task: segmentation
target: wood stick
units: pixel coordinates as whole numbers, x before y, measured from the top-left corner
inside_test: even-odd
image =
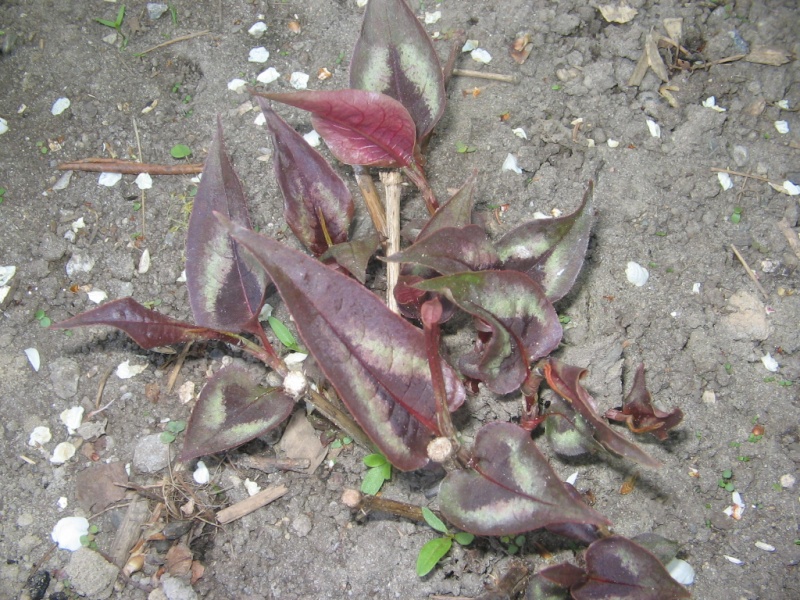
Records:
[[[400,206],[402,177],[399,171],[381,172],[380,177],[385,187],[386,195],[386,218],[388,230],[388,239],[386,249],[386,256],[388,257],[400,251]],[[392,312],[400,314],[399,308],[394,295],[394,290],[400,275],[400,263],[394,262],[387,262],[387,295],[386,299],[387,305]]]
[[[723,173],[749,178],[768,183],[770,183],[769,179],[759,176],[747,173],[740,172],[722,168],[711,167],[710,169],[712,172]]]
[[[345,489],[341,499],[345,505],[354,510],[367,512],[374,511],[383,512],[420,522],[425,522],[421,507],[403,502],[365,494],[353,489]],[[437,511],[432,511],[439,516]]]
[[[452,74],[455,76],[479,78],[507,83],[517,84],[520,83],[520,79],[518,75],[505,75],[496,73],[479,71],[464,69],[453,69]]]
[[[284,484],[267,488],[256,494],[217,512],[216,516],[217,520],[220,524],[226,524],[245,516],[283,496],[288,492],[288,488]]]
[[[271,473],[288,470],[306,473],[310,465],[310,461],[306,459],[270,458],[272,457],[244,455],[237,459],[235,463],[238,468],[252,468],[267,473]]]
[[[211,33],[209,29],[177,37],[147,49],[139,53],[136,53],[135,56],[139,57],[156,50],[173,44],[192,39],[196,37],[207,35]]]
[[[386,222],[385,209],[380,199],[372,177],[366,168],[357,165],[354,169],[356,181],[364,199],[366,207],[376,230],[381,237],[381,241],[388,239],[388,230]]]
[[[764,297],[768,300],[769,296],[766,291],[758,280],[755,273],[748,264],[737,248],[731,243],[731,248],[738,259],[743,266],[747,274],[755,284]]]
[[[56,168],[60,170],[75,170],[89,172],[110,172],[126,174],[136,174],[147,173],[151,175],[172,175],[195,174],[201,173],[204,165],[200,163],[187,163],[175,165],[164,165],[117,159],[98,158],[94,157],[76,161],[61,163]]]
[[[115,564],[121,568],[126,564],[131,549],[141,536],[143,526],[147,521],[150,514],[147,501],[138,495],[134,495],[129,504],[124,518],[114,537],[109,554]]]

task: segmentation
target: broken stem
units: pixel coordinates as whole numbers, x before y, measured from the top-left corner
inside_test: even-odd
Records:
[[[136,174],[147,173],[151,175],[172,175],[195,174],[201,173],[204,165],[200,163],[190,163],[175,165],[164,165],[125,160],[94,157],[70,162],[60,163],[56,168],[60,170],[73,170],[89,172],[109,172],[125,174]]]
[[[364,199],[366,207],[376,230],[381,237],[382,241],[388,238],[388,231],[384,206],[380,199],[372,177],[369,173],[367,169],[361,166],[355,166],[354,171],[357,184]]]
[[[460,446],[455,428],[452,421],[447,401],[447,393],[442,366],[442,361],[439,350],[440,346],[440,331],[439,322],[442,316],[442,306],[439,298],[435,297],[424,303],[420,311],[423,322],[427,355],[436,405],[436,417],[440,435],[448,438],[456,452]]]
[[[433,215],[439,207],[439,205],[434,193],[428,182],[423,169],[419,164],[413,164],[402,169],[404,173],[417,187],[420,191],[424,199],[430,215]]]
[[[366,495],[354,489],[346,489],[342,496],[342,502],[351,509],[366,512],[375,511],[387,513],[420,522],[425,522],[421,507],[411,504],[399,501],[387,499],[378,496]],[[438,511],[432,511],[439,516]]]
[[[742,177],[749,178],[768,183],[770,183],[769,179],[759,176],[747,173],[740,172],[722,168],[711,167],[710,170],[713,172],[722,173],[726,173],[730,175],[740,176]]]
[[[759,290],[765,298],[765,299],[769,299],[769,296],[766,291],[758,280],[756,274],[748,264],[735,245],[731,244],[731,248],[738,259],[743,266],[747,274],[755,284]]]
[[[496,73],[462,69],[453,69],[452,75],[457,76],[478,78],[515,84],[520,82],[518,75],[505,75]]]
[[[385,188],[386,206],[386,218],[388,233],[388,238],[385,250],[387,258],[400,251],[400,207],[402,176],[397,170],[388,172],[381,172],[380,177]],[[387,293],[386,302],[390,310],[396,314],[400,314],[398,305],[394,295],[394,290],[400,275],[400,263],[387,262]]]

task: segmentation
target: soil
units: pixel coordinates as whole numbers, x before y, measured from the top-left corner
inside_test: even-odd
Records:
[[[574,210],[589,179],[596,178],[597,220],[584,269],[573,292],[556,307],[571,319],[558,357],[589,370],[587,385],[603,410],[617,406],[642,360],[655,401],[663,408],[681,407],[686,417],[666,443],[638,440],[665,466],[650,472],[617,460],[552,461],[562,478],[578,471],[577,488],[594,493],[595,505],[624,536],[653,532],[677,541],[696,574],[694,598],[800,598],[797,470],[800,463],[800,295],[797,200],[765,183],[800,182],[800,67],[795,60],[776,67],[744,61],[669,72],[674,107],[658,91],[663,82],[650,70],[638,88],[627,85],[651,28],[663,34],[663,18],[683,18],[684,43],[694,54],[684,66],[740,55],[757,46],[773,46],[797,57],[799,14],[794,0],[694,2],[631,0],[638,13],[628,24],[607,23],[595,7],[583,2],[445,0],[414,5],[419,12],[441,10],[441,21],[425,27],[432,33],[463,29],[494,57],[483,67],[463,53],[457,67],[519,76],[519,85],[457,76],[449,86],[449,105],[429,148],[428,175],[440,199],[478,169],[478,209],[500,206],[498,231],[530,218],[535,211]],[[198,163],[205,158],[219,114],[228,146],[249,197],[255,226],[283,238],[282,203],[272,173],[269,142],[247,99],[226,87],[237,76],[249,82],[270,65],[283,75],[267,88],[291,91],[287,77],[296,70],[311,74],[310,89],[347,88],[347,65],[363,13],[353,0],[319,2],[175,1],[176,16],[149,20],[144,1],[129,1],[120,36],[93,19],[114,19],[119,6],[103,2],[8,1],[0,4],[0,114],[9,126],[1,138],[0,264],[17,268],[1,311],[0,350],[4,441],[0,463],[0,597],[19,598],[30,574],[41,568],[54,575],[48,592],[81,590],[68,579],[82,573],[67,550],[53,550],[50,532],[60,517],[93,514],[80,474],[105,462],[130,464],[143,437],[163,432],[166,419],[187,419],[191,406],[166,389],[175,356],[142,351],[121,333],[107,330],[54,331],[43,327],[93,307],[86,292],[102,290],[112,299],[129,295],[179,319],[191,316],[183,283],[184,237],[194,184],[190,175],[154,176],[153,188],[142,193],[128,174],[114,187],[98,186],[98,173],[75,172],[65,188],[57,189],[59,162],[101,155],[173,165],[170,149],[178,142],[190,146]],[[458,548],[428,577],[414,573],[417,552],[434,534],[429,527],[376,513],[357,521],[340,501],[341,491],[361,485],[364,450],[352,444],[309,475],[290,471],[267,474],[240,468],[221,456],[206,459],[226,505],[246,497],[243,479],[289,488],[281,499],[223,527],[195,525],[191,549],[206,571],[192,586],[199,598],[418,598],[478,595],[510,566],[506,544],[489,538]],[[103,374],[125,361],[147,368],[131,380],[109,376],[102,393],[106,435],[86,442],[63,466],[49,460],[57,443],[84,439],[68,433],[58,415],[74,405],[93,411]],[[207,373],[243,356],[225,345],[211,345],[188,355],[173,390],[192,382],[199,392]],[[384,496],[434,507],[438,473],[396,474],[384,488]],[[568,544],[531,532],[518,555],[534,569],[573,557]],[[151,545],[144,573],[89,597],[145,598],[167,545]],[[517,400],[472,396],[462,424],[510,419],[518,413]],[[126,503],[95,517],[98,550],[109,552]],[[181,476],[173,470],[147,474],[132,470],[130,480],[157,497],[163,480]],[[746,506],[739,521],[723,513],[733,499],[718,483],[727,469]],[[507,52],[519,32],[530,32],[534,51],[521,66]],[[648,269],[650,279],[640,288],[627,281],[625,268],[631,260]],[[404,220],[424,215],[421,199],[410,187],[404,202]],[[283,456],[274,436],[247,446],[247,452]],[[312,129],[306,114],[280,106],[279,112],[303,133]],[[35,426],[49,426],[53,439],[37,449],[27,443]],[[757,176],[731,175],[733,187],[723,191],[714,167]],[[250,49],[261,45],[271,52],[265,65],[247,62]],[[453,353],[465,351],[471,340],[465,332],[447,338]],[[258,41],[247,32],[262,14],[269,29]],[[189,586],[170,585],[166,598],[193,597]],[[522,174],[500,170],[508,153],[516,155]],[[37,348],[42,368],[34,372],[23,351]],[[69,97],[72,106],[58,116],[50,110],[59,97]],[[202,31],[201,35],[138,55],[176,37]],[[736,247],[759,281],[750,278],[731,248]],[[633,492],[620,495],[622,483],[637,473]],[[138,272],[144,249],[152,257],[149,270]],[[761,359],[770,353],[779,371],[769,372]],[[157,531],[167,517],[164,509],[147,531]],[[712,95],[724,113],[700,105]],[[356,194],[350,167],[338,166]],[[660,125],[660,137],[652,137],[647,120]],[[323,66],[334,75],[321,82],[316,76]],[[789,133],[779,133],[774,122],[787,121]],[[763,425],[763,438],[751,437],[755,424]],[[276,315],[289,320],[275,295]]]

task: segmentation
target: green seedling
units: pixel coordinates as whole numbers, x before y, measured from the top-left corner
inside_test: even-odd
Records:
[[[570,323],[571,321],[571,317],[567,315],[559,315],[559,321],[562,325],[566,325]]]
[[[43,327],[48,327],[52,324],[52,320],[50,318],[43,309],[39,309],[35,312],[34,317],[39,323]]]
[[[742,211],[743,209],[740,207],[734,207],[732,215],[731,213],[730,219],[731,223],[736,224],[737,224],[741,221]]]
[[[122,36],[123,42],[123,49],[127,44],[127,37],[122,33],[121,29],[127,7],[124,4],[119,7],[116,18],[114,21],[99,18],[95,18],[94,21],[102,25],[115,30]]]
[[[80,541],[81,545],[92,550],[98,550],[97,544],[95,540],[96,536],[100,531],[100,529],[97,525],[93,524],[89,526],[88,533],[80,537]]]
[[[375,495],[379,492],[384,482],[390,480],[392,475],[392,468],[391,464],[383,454],[378,453],[374,453],[367,456],[363,459],[364,464],[369,468],[362,482],[361,491],[366,494]]]
[[[49,152],[49,148],[46,142],[42,141],[36,141],[36,146],[41,154],[45,155]]]
[[[665,237],[669,234],[668,233],[663,231],[659,231],[655,233],[656,236],[661,237]]]
[[[735,489],[733,482],[733,473],[731,469],[727,469],[723,471],[721,476],[718,482],[719,487],[724,489],[729,492],[733,492]]]
[[[0,187],[0,204],[2,204],[5,200],[6,188],[2,187]]]
[[[427,575],[448,553],[452,547],[453,540],[463,546],[469,545],[476,538],[473,534],[462,532],[450,533],[443,521],[426,507],[422,507],[422,514],[427,524],[442,535],[427,542],[421,549],[417,558],[416,567],[416,572],[419,577]]]
[[[156,300],[146,301],[142,302],[142,305],[149,309],[159,306],[163,303],[161,299],[154,299]]]
[[[192,151],[188,145],[182,144],[177,144],[171,148],[170,152],[173,158],[178,159],[183,159],[187,158],[192,155]]]
[[[506,546],[507,552],[511,555],[515,555],[521,550],[527,538],[523,535],[519,535],[515,536],[502,536],[499,541]]]
[[[724,368],[727,374],[730,375],[732,374],[733,368],[731,363],[725,363],[724,366]]]
[[[175,441],[178,435],[186,429],[187,423],[183,420],[175,420],[167,423],[165,431],[161,432],[160,439],[164,444],[170,444]]]
[[[468,153],[472,153],[476,152],[477,148],[469,146],[462,142],[456,142],[456,152],[463,154]]]
[[[270,316],[268,319],[268,323],[273,332],[278,339],[286,348],[295,352],[302,352],[302,349],[301,349],[292,333],[285,324],[275,317]]]
[[[756,433],[751,433],[748,438],[748,442],[752,443],[756,443],[762,439],[764,435],[754,434]]]
[[[751,457],[746,455],[741,455],[737,457],[737,460],[740,462],[749,462],[751,459]]]
[[[353,443],[353,439],[348,436],[344,436],[346,437],[338,438],[331,443],[330,446],[331,449],[335,449],[342,448],[349,445]]]
[[[168,8],[173,26],[177,27],[178,23],[178,12],[176,7],[172,3],[168,3]]]
[[[562,86],[558,84],[554,84],[551,86],[551,90],[556,91],[560,91],[562,88]]]

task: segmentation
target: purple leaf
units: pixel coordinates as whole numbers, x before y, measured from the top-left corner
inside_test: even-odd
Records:
[[[350,193],[345,184],[323,157],[306,142],[304,138],[293,129],[271,109],[263,98],[257,97],[270,132],[273,146],[275,175],[284,198],[284,218],[296,237],[317,256],[321,255],[332,245],[346,242],[354,211],[354,204]]]
[[[607,450],[617,455],[622,456],[650,468],[657,468],[661,466],[659,462],[651,457],[637,446],[628,441],[613,430],[597,414],[596,403],[580,383],[580,379],[588,372],[584,369],[571,366],[554,359],[548,359],[543,366],[546,379],[549,386],[557,393],[571,403],[572,407],[577,411],[593,432],[594,439]]]
[[[573,457],[589,453],[595,453],[604,449],[594,438],[594,431],[566,400],[556,395],[551,395],[550,404],[545,411],[546,417],[544,422],[546,437],[556,453],[565,456]]]
[[[384,167],[416,167],[416,130],[413,120],[404,106],[396,100],[383,94],[359,90],[338,90],[334,91],[307,91],[292,93],[253,93],[268,99],[293,106],[312,113],[312,123],[317,132],[324,138],[332,153],[345,164]]]
[[[588,577],[587,582],[573,586],[571,592],[574,600],[601,600],[612,598],[635,600],[676,600],[690,597],[690,593],[672,578],[656,556],[632,541],[620,536],[613,536],[591,543],[585,554]]]
[[[650,433],[661,441],[665,441],[669,436],[668,431],[678,425],[683,420],[683,414],[679,407],[668,413],[655,408],[652,403],[652,398],[646,387],[644,371],[644,365],[640,364],[635,374],[633,386],[624,401],[622,409],[609,409],[604,416],[609,419],[626,422],[631,431],[638,434],[645,433]]]
[[[416,242],[404,250],[387,257],[386,261],[419,264],[445,275],[467,271],[478,271],[493,267],[498,263],[498,257],[491,242],[483,229],[476,225],[468,225],[462,228],[446,227],[434,230],[426,235],[424,230]]]
[[[416,125],[418,139],[422,140],[429,134],[444,112],[446,101],[444,80],[439,60],[428,35],[413,12],[403,0],[375,0],[368,3],[359,39],[355,47],[350,67],[350,87],[383,93],[397,100],[407,108]]]
[[[446,519],[462,530],[479,535],[513,535],[541,528],[551,524],[569,522],[608,525],[607,519],[584,504],[573,499],[525,430],[514,424],[495,422],[484,426],[478,431],[471,453],[470,468],[450,472],[442,482],[439,495],[440,508]]]
[[[586,572],[582,569],[570,563],[565,562],[548,567],[541,570],[537,573],[538,576],[559,586],[567,589],[585,582],[587,577]]]
[[[243,189],[224,147],[221,124],[218,120],[213,146],[209,153],[194,201],[187,234],[186,255],[186,275],[190,306],[196,323],[212,328],[236,332],[245,331],[254,332],[261,326],[256,322],[264,300],[268,279],[264,271],[248,253],[244,252],[214,217],[213,212],[221,213],[234,222],[249,229],[250,225]]]
[[[370,259],[380,244],[380,235],[373,230],[367,237],[360,239],[342,243],[331,246],[324,254],[319,257],[321,261],[328,264],[331,260],[355,277],[358,281],[364,284],[367,276],[367,267]]]
[[[281,390],[265,388],[256,384],[245,370],[237,367],[226,367],[210,378],[201,392],[191,414],[180,459],[184,461],[234,448],[263,434],[282,423],[291,414],[295,402]]]
[[[271,239],[231,224],[228,228],[234,237],[251,250],[271,276],[293,319],[300,337],[357,422],[391,463],[401,470],[419,469],[429,462],[426,445],[438,434],[435,399],[428,365],[423,332],[393,313],[371,292],[354,280],[328,268],[318,262]],[[454,371],[447,366],[444,371],[450,409],[454,410],[464,402],[465,392]]]
[[[475,316],[491,328],[492,336],[483,352],[478,351],[464,358],[461,364],[462,371],[470,377],[483,380],[492,391],[503,394],[515,391],[525,380],[530,362],[548,354],[559,345],[562,335],[562,328],[555,311],[538,284],[525,275],[512,271],[482,271],[470,273],[459,273],[425,281],[416,285],[417,289],[439,292],[467,312]]]
[[[144,349],[148,349],[191,341],[217,339],[236,344],[238,341],[224,332],[176,320],[146,308],[129,297],[112,301],[51,326],[56,329],[66,329],[85,326],[110,326],[122,330]]]
[[[473,171],[465,183],[445,204],[441,206],[427,222],[417,236],[417,242],[437,230],[447,227],[463,228],[471,224],[474,204],[474,194],[476,185],[477,171]]]
[[[583,264],[594,216],[593,211],[590,205],[593,195],[593,182],[590,181],[580,206],[573,214],[554,219],[539,219],[521,225],[507,234],[495,244],[503,264],[503,268],[522,271],[540,284],[551,302],[555,302],[567,294],[573,285]]]
[[[545,528],[552,533],[559,535],[588,544],[600,539],[602,536],[597,526],[592,524],[578,523],[560,523],[558,524],[549,525]],[[572,485],[565,482],[564,485],[572,498],[582,502],[583,498],[579,491]]]

